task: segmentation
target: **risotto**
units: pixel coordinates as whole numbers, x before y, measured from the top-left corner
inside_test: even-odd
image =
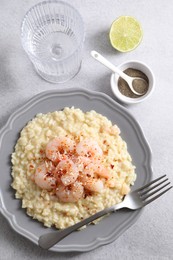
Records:
[[[93,110],[85,113],[79,109],[66,107],[63,111],[57,111],[44,114],[39,114],[26,125],[21,132],[12,155],[12,175],[13,179],[12,186],[15,190],[15,197],[22,200],[22,208],[26,208],[27,214],[38,221],[43,222],[45,226],[49,227],[54,226],[59,229],[62,229],[72,225],[88,217],[105,208],[121,202],[123,198],[130,190],[130,186],[133,185],[136,178],[135,167],[132,163],[132,159],[127,150],[127,146],[125,142],[121,137],[119,128],[115,125],[107,118]]]

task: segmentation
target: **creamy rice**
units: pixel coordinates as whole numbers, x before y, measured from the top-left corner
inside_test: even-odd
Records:
[[[74,224],[107,207],[120,202],[125,194],[129,192],[130,185],[133,185],[136,178],[135,167],[133,166],[131,157],[128,152],[126,143],[121,138],[119,129],[116,125],[112,125],[110,120],[94,111],[83,113],[80,109],[70,108],[66,107],[63,111],[57,111],[44,114],[39,114],[24,127],[16,144],[14,153],[12,155],[12,172],[13,180],[12,187],[16,190],[15,197],[22,200],[22,208],[26,208],[27,214],[32,217],[44,223],[45,226],[49,227],[53,225],[57,228],[65,228]],[[72,203],[67,203],[61,202],[48,191],[40,188],[34,183],[33,178],[36,168],[43,160],[45,148],[48,142],[52,139],[58,136],[65,136],[67,135],[72,138],[78,138],[79,141],[85,138],[92,138],[97,141],[104,153],[104,159],[103,164],[107,167],[114,177],[110,182],[101,193],[97,193]]]

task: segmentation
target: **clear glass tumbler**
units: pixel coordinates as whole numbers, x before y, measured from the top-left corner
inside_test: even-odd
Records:
[[[21,35],[21,39],[23,47],[33,64],[37,72],[46,80],[55,83],[61,83],[67,81],[75,76],[79,71],[81,66],[83,42],[84,42],[84,24],[81,16],[77,10],[66,2],[53,0],[50,0],[39,3],[31,8],[26,14],[22,22]]]

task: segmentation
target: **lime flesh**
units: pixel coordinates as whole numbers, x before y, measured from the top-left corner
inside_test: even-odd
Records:
[[[127,52],[132,50],[136,48],[140,43],[142,39],[143,34],[142,29],[140,24],[134,17],[128,16],[122,16],[120,17],[112,23],[111,28],[109,34],[110,41],[112,46],[116,49],[121,52]]]

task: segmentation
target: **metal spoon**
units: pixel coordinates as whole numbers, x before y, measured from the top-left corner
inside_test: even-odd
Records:
[[[144,93],[145,92],[141,93],[140,93],[135,90],[133,86],[134,80],[143,81],[145,81],[147,83],[145,79],[138,77],[131,77],[126,74],[116,67],[106,59],[100,54],[97,52],[93,50],[92,52],[91,50],[91,56],[104,65],[115,73],[116,73],[127,82],[128,85],[132,92],[137,95],[143,95]]]

